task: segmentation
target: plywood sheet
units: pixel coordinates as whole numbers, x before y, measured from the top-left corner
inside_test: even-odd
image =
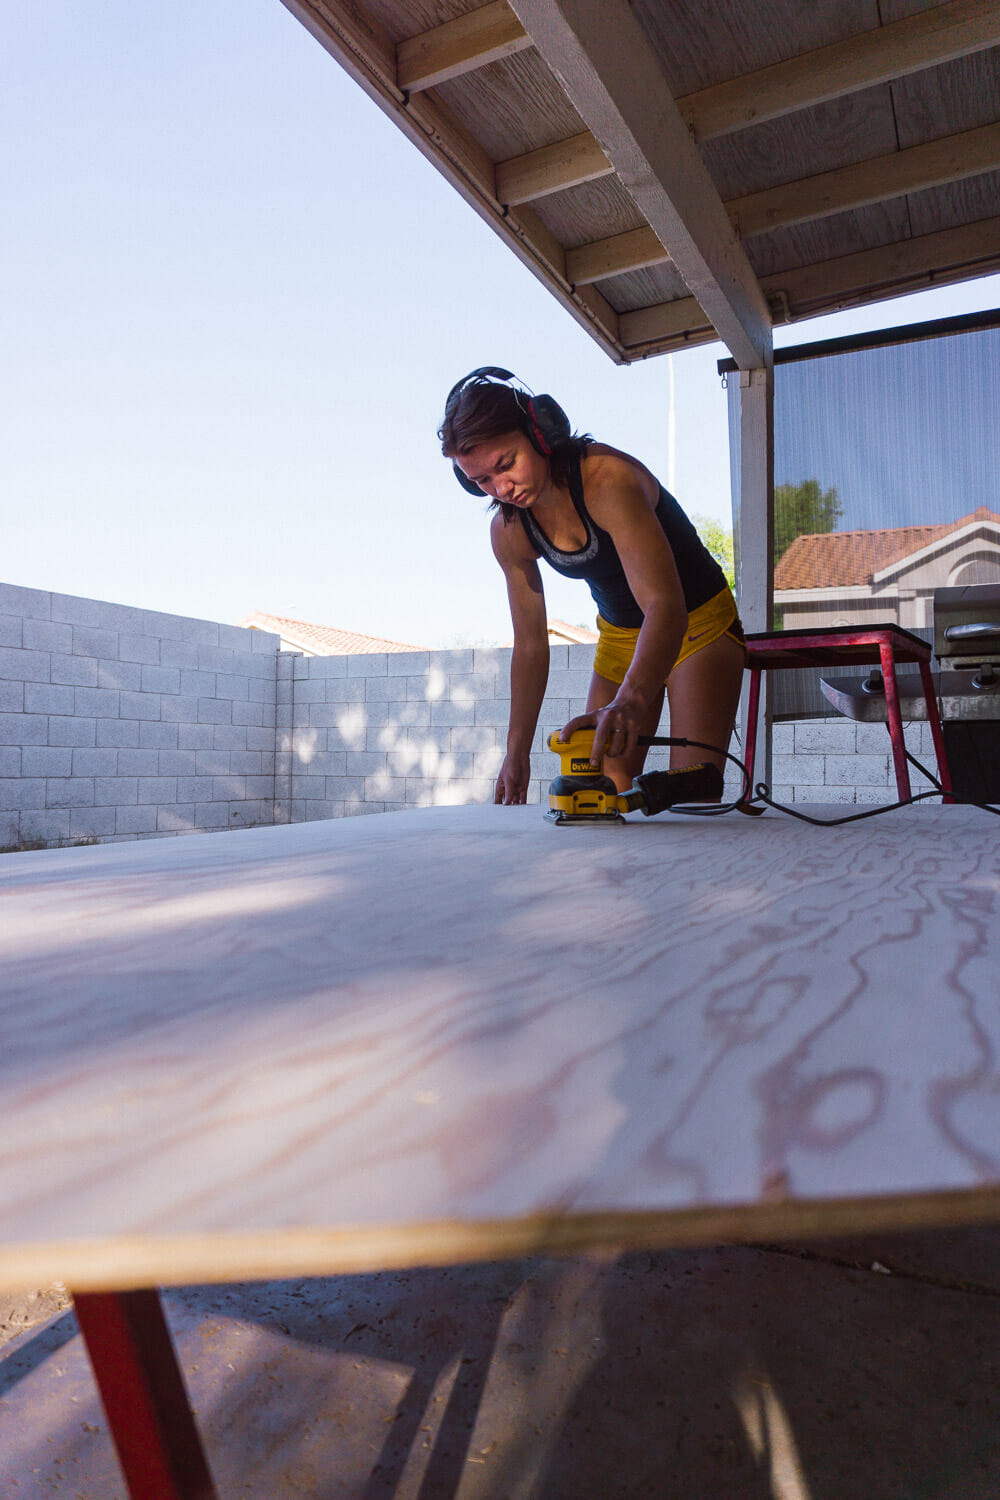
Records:
[[[999,1216],[1000,872],[995,818],[971,808],[913,809],[837,829],[817,830],[782,817],[642,820],[619,826],[553,829],[534,807],[437,809],[152,843],[8,856],[0,865],[4,933],[0,963],[0,1285],[59,1278],[77,1287],[199,1281],[461,1260],[603,1243],[666,1244]]]

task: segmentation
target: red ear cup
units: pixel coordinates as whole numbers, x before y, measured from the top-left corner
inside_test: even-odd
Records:
[[[522,408],[528,418],[530,429],[530,435],[535,445],[544,456],[550,456],[552,448],[539,422],[536,412],[534,399],[529,397],[525,401]]]

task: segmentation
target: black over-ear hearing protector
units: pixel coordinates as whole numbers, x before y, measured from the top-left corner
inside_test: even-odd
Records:
[[[552,396],[545,394],[533,395],[512,372],[496,367],[479,367],[464,377],[453,386],[446,399],[445,416],[449,416],[460,395],[471,385],[506,385],[511,389],[523,417],[523,430],[537,451],[546,456],[571,436],[572,429],[567,415]],[[479,497],[485,493],[465,475],[458,464],[454,462],[453,469],[456,477],[465,491]]]

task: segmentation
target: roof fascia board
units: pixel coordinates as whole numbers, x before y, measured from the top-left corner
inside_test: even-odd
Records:
[[[996,0],[951,0],[941,5],[785,61],[684,96],[677,101],[681,115],[698,141],[717,137],[914,73],[1000,43],[1000,3]]]
[[[713,183],[672,98],[658,60],[626,0],[603,0],[598,7],[589,0],[513,0],[512,6],[538,50],[615,169],[617,175],[672,258],[677,270],[742,369],[765,366],[771,355],[771,318],[764,295],[729,221]]]
[[[400,89],[415,93],[451,80],[468,72],[515,54],[531,46],[531,40],[505,0],[492,0],[492,2],[399,43],[396,49],[396,83]]]

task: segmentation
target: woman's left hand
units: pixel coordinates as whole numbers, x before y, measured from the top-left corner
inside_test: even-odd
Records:
[[[605,707],[580,715],[568,722],[560,732],[560,740],[565,741],[577,730],[592,726],[595,730],[591,759],[598,766],[605,757],[616,758],[623,756],[637,747],[648,705],[636,695],[628,692],[619,692],[615,699]]]

